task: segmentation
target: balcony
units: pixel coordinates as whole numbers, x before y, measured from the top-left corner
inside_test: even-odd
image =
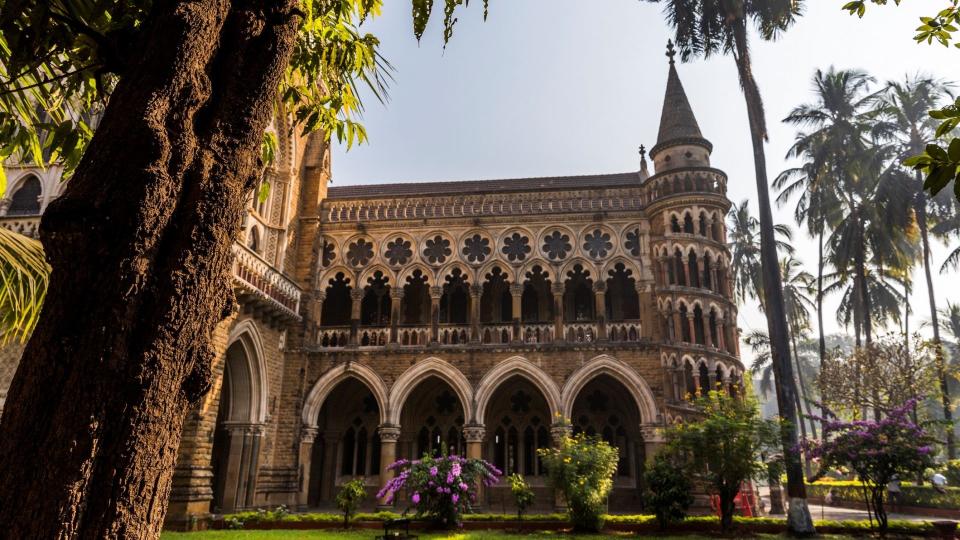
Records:
[[[513,324],[497,323],[483,323],[479,325],[479,340],[471,340],[471,325],[437,324],[437,341],[432,341],[433,329],[430,325],[399,325],[396,329],[396,341],[391,341],[391,327],[359,327],[356,332],[357,339],[354,345],[351,340],[351,326],[345,325],[320,327],[316,337],[316,345],[322,350],[340,350],[350,348],[368,349],[395,348],[421,348],[429,346],[452,347],[462,346],[483,347],[552,344],[563,344],[570,345],[600,343],[618,344],[639,343],[643,340],[640,320],[606,322],[604,327],[607,335],[605,340],[600,339],[600,324],[594,320],[563,323],[563,339],[556,339],[554,323],[532,322],[522,323],[518,334]]]
[[[252,304],[255,309],[287,321],[300,320],[299,309],[301,290],[295,283],[256,254],[240,244],[234,244],[232,248],[234,259],[232,269],[234,287],[239,301]],[[1,216],[0,227],[34,238],[38,237],[39,216]]]

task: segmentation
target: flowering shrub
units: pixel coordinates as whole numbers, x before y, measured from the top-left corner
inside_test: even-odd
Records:
[[[618,450],[598,437],[589,437],[582,433],[572,437],[564,436],[557,447],[538,450],[546,466],[551,484],[563,492],[568,508],[568,514],[575,532],[597,532],[602,528],[604,521],[603,513],[606,500],[613,487],[613,478],[618,462]]]
[[[523,476],[515,473],[507,478],[511,489],[511,493],[514,499],[517,509],[517,516],[518,522],[522,520],[526,509],[534,503],[535,495]]]
[[[856,474],[868,496],[869,507],[874,513],[881,531],[885,532],[888,525],[884,504],[887,484],[897,475],[904,476],[922,471],[933,464],[933,438],[911,420],[910,414],[919,399],[911,399],[879,421],[864,420],[847,422],[834,418],[822,419],[824,441],[806,443],[812,458],[820,459],[823,467],[848,467]]]
[[[488,486],[495,485],[502,473],[490,463],[477,459],[468,459],[455,455],[444,455],[434,457],[426,454],[422,459],[413,461],[402,459],[392,464],[387,468],[396,474],[378,494],[378,498],[386,497],[386,502],[390,504],[401,490],[406,490],[418,516],[429,516],[436,524],[445,528],[459,527],[461,523],[461,514],[472,511],[472,504],[476,502],[478,481]]]

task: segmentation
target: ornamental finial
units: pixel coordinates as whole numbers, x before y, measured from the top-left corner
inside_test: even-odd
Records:
[[[666,56],[669,58],[669,64],[673,66],[675,62],[674,58],[676,54],[676,51],[672,40],[668,40]]]

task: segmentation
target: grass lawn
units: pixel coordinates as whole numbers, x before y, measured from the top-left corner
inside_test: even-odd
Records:
[[[298,539],[351,540],[370,540],[380,532],[374,529],[347,532],[328,530],[268,530],[264,531],[248,530],[224,530],[189,533],[180,533],[166,532],[161,535],[161,540],[290,540]],[[548,540],[570,536],[559,533],[542,532],[520,535],[494,531],[470,531],[461,533],[433,534],[420,535],[420,539],[434,539],[449,538],[457,540]],[[603,539],[636,537],[628,533],[617,533],[605,535],[579,535],[575,537],[579,540],[596,540]],[[660,539],[693,540],[711,538],[706,536],[685,535],[681,536],[656,536]],[[823,535],[818,539],[838,540],[852,538],[847,536]],[[753,538],[773,540],[784,537],[773,535],[761,535],[749,536]]]

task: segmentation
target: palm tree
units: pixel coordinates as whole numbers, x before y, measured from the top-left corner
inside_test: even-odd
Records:
[[[13,340],[26,341],[37,321],[46,291],[50,269],[46,262],[42,247],[38,241],[0,227],[0,347]]]
[[[754,156],[759,212],[761,247],[760,259],[767,318],[777,376],[779,410],[786,421],[781,433],[791,506],[796,505],[788,514],[788,531],[797,534],[811,534],[814,529],[807,505],[802,466],[793,448],[797,445],[796,420],[790,405],[796,393],[788,351],[789,343],[787,324],[780,284],[779,265],[769,193],[764,146],[768,136],[761,94],[753,74],[748,38],[750,25],[754,26],[763,40],[773,40],[790,27],[801,13],[802,0],[648,0],[664,2],[667,20],[674,29],[676,43],[684,60],[693,55],[708,57],[718,54],[731,54],[736,64],[740,84],[745,98]]]
[[[812,416],[810,401],[799,356],[798,341],[810,327],[810,310],[813,306],[813,302],[809,297],[809,292],[812,288],[813,276],[804,270],[801,261],[791,256],[781,260],[781,270],[784,300],[789,328],[793,354],[802,401],[806,408],[806,416]],[[811,423],[812,438],[817,438],[816,427]],[[804,427],[805,422],[800,425]]]
[[[832,67],[825,72],[817,70],[812,81],[816,101],[801,105],[793,109],[783,122],[812,130],[799,133],[786,157],[803,159],[802,166],[784,171],[774,181],[773,186],[781,191],[776,202],[782,206],[795,194],[800,193],[794,215],[798,224],[806,224],[809,235],[818,238],[817,313],[819,337],[819,356],[822,363],[826,355],[826,343],[823,320],[824,277],[825,259],[824,247],[825,235],[831,223],[836,221],[839,207],[837,189],[842,185],[843,159],[850,149],[859,146],[865,114],[871,105],[872,97],[866,93],[872,79],[863,72],[852,70],[837,71]]]
[[[941,103],[950,97],[949,84],[926,76],[916,75],[907,78],[902,82],[890,81],[880,99],[881,120],[877,123],[878,132],[888,137],[896,147],[901,159],[921,153],[929,142],[933,141],[937,123],[927,112],[939,108]],[[941,344],[940,328],[931,268],[929,235],[932,224],[951,217],[953,197],[942,191],[935,197],[930,197],[923,188],[923,179],[921,171],[915,171],[912,178],[905,174],[914,217],[919,229],[922,246],[922,263],[925,275],[933,333],[933,342],[941,366],[943,352]],[[952,410],[947,375],[944,369],[939,373],[944,420],[952,424]],[[947,451],[949,459],[956,458],[956,446],[952,430],[948,430]]]
[[[760,258],[761,254],[760,223],[749,211],[749,201],[743,200],[740,204],[733,206],[728,215],[728,247],[731,252],[731,264],[734,274],[734,296],[742,302],[748,299],[757,299],[760,303],[761,309],[765,311],[765,303],[763,295],[763,284]],[[793,255],[794,249],[791,243],[793,233],[788,226],[779,223],[775,228],[777,238],[776,243],[778,252]]]

